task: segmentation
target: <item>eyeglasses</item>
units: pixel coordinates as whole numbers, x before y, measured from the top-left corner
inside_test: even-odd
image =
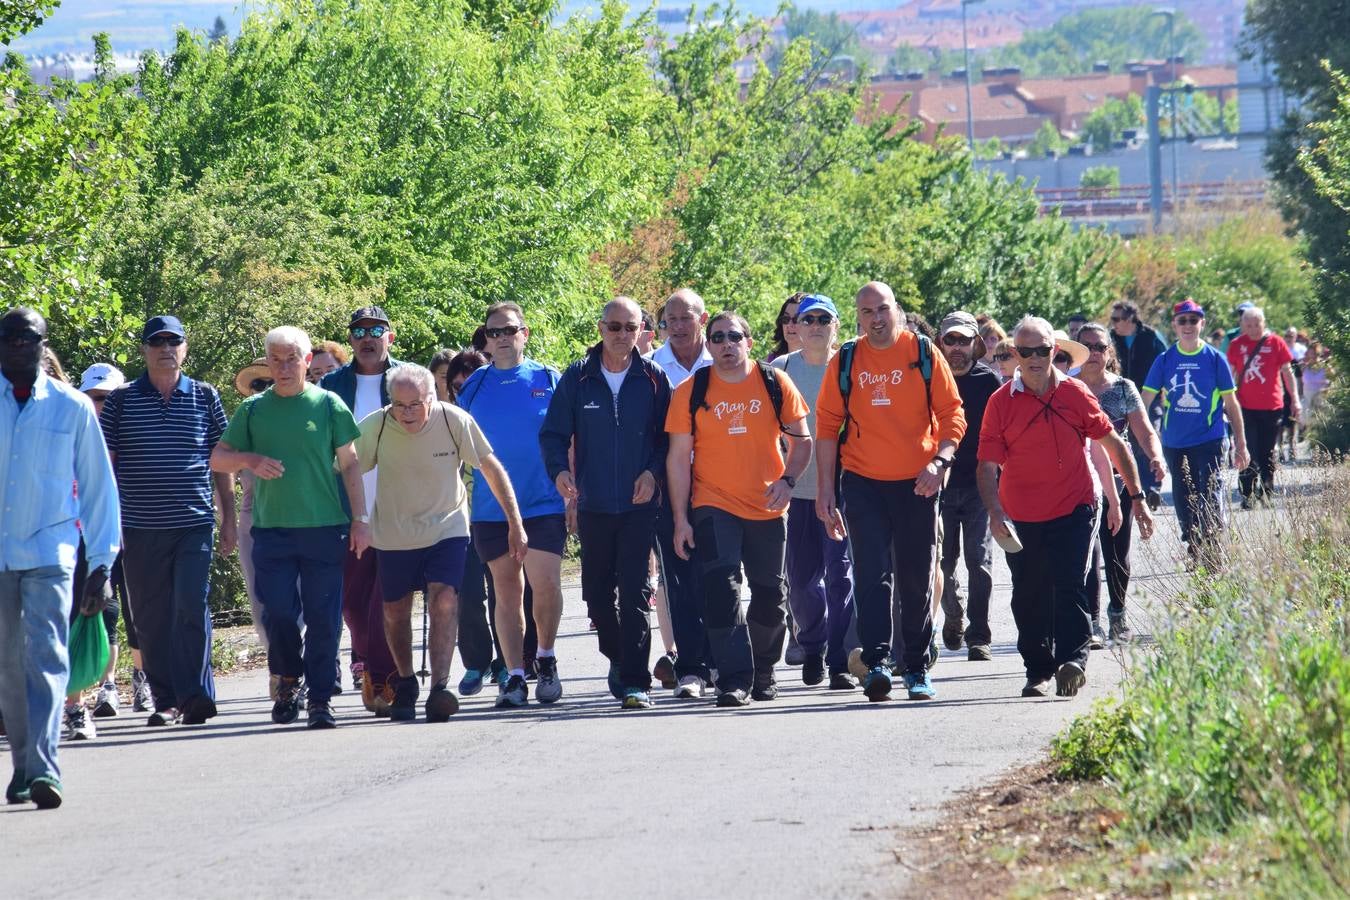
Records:
[[[1012,359],[1012,354],[1007,352],[1002,353],[997,353],[993,355],[992,359],[997,362],[1003,362]]]
[[[176,347],[185,343],[185,338],[178,335],[173,335],[159,334],[151,337],[145,340],[145,344],[152,347],[156,347],[171,346]]]
[[[818,314],[808,314],[796,317],[796,322],[801,325],[813,326],[817,324],[824,325],[830,325],[834,320],[833,315],[823,312]]]
[[[274,385],[274,379],[259,377],[254,379],[249,383],[250,390],[254,393],[261,393]]]
[[[349,331],[351,337],[358,340],[368,337],[377,339],[383,336],[390,331],[389,327],[382,325],[366,327],[359,326],[350,328]]]
[[[1113,323],[1125,322],[1132,321],[1132,317],[1128,316],[1129,315],[1123,316],[1112,315],[1109,320]]]
[[[735,344],[739,343],[749,336],[738,331],[719,331],[710,334],[708,338],[711,343],[720,344],[727,342]]]
[[[974,338],[957,334],[952,332],[943,336],[942,343],[946,346],[953,347],[957,346],[968,347],[973,343]]]
[[[1102,343],[1084,343],[1084,346],[1091,352],[1095,352],[1104,354],[1109,350],[1109,345]]]
[[[778,324],[783,325],[794,324],[797,320],[795,315],[784,312],[778,317]]]
[[[1197,316],[1190,316],[1184,315],[1173,318],[1176,326],[1195,326],[1200,322],[1200,318]]]
[[[399,412],[413,413],[420,412],[426,405],[424,401],[420,400],[409,404],[404,404],[396,402],[391,402],[391,407],[394,411]]]
[[[0,332],[0,341],[16,346],[20,346],[31,345],[39,343],[45,338],[36,331],[31,329],[16,331],[6,331]]]
[[[512,337],[526,329],[524,325],[510,325],[499,327],[488,327],[484,328],[484,336],[490,339],[495,339],[504,336]]]
[[[1030,358],[1034,356],[1044,359],[1049,357],[1053,351],[1052,346],[1026,347],[1017,346],[1014,349],[1021,358],[1026,359]]]
[[[630,333],[635,333],[641,329],[640,324],[631,322],[626,323],[603,321],[601,323],[610,333],[617,333],[623,331]]]
[[[1067,366],[1072,363],[1072,359],[1068,353],[1059,353],[1055,355],[1053,362],[1057,365],[1063,365]]]

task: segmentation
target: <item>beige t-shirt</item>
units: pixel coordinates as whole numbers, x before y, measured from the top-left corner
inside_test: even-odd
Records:
[[[410,435],[393,415],[381,409],[362,419],[356,449],[363,473],[378,467],[378,486],[371,521],[372,545],[379,550],[408,550],[428,548],[447,538],[469,536],[468,495],[462,476],[461,464],[477,468],[483,458],[493,453],[490,444],[472,417],[458,407],[440,401],[433,403],[428,420],[420,432]]]

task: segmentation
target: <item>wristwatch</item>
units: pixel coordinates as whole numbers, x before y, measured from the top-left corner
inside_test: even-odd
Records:
[[[790,489],[795,488],[796,478],[785,474],[780,478],[787,483]]]
[[[943,469],[947,469],[951,467],[952,461],[948,458],[937,455],[932,460],[933,463]]]
[[[355,523],[369,524],[370,520],[370,516],[366,514],[353,516],[352,521]]]
[[[1146,496],[1145,492],[1141,492],[1134,494],[1129,494],[1128,497],[1131,500],[1137,502],[1145,500]]]

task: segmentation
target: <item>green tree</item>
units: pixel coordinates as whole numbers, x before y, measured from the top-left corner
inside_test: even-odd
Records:
[[[1120,139],[1124,130],[1140,128],[1145,122],[1143,103],[1138,95],[1130,94],[1124,99],[1110,98],[1088,116],[1083,125],[1082,140],[1091,144],[1095,152],[1108,152],[1112,147],[1113,142]]]
[[[887,61],[887,71],[901,73],[916,72],[928,72],[934,68],[936,61],[934,54],[925,48],[918,48],[908,44],[901,44],[892,53]]]
[[[1102,165],[1090,167],[1084,170],[1080,177],[1080,187],[1087,189],[1093,189],[1099,191],[1102,196],[1114,196],[1120,185],[1120,172],[1119,167]]]
[[[1172,54],[1166,18],[1155,14],[1149,6],[1112,9],[1092,9],[1064,17],[1049,28],[1027,32],[1018,43],[994,52],[993,57],[997,65],[1018,65],[1031,77],[1064,75],[1088,72],[1096,62],[1103,61],[1118,69],[1131,59],[1166,58]],[[1182,12],[1175,15],[1174,32],[1176,53],[1191,61],[1202,57],[1205,45],[1202,33]]]
[[[61,0],[3,0],[0,4],[0,45],[9,44],[14,38],[26,33],[41,25],[54,9],[59,6]]]
[[[221,16],[216,16],[211,28],[207,34],[207,42],[213,44],[229,40],[229,33],[227,25]]]
[[[1045,119],[1030,143],[1025,147],[1028,158],[1039,158],[1048,156],[1052,153],[1061,154],[1065,152],[1069,143],[1059,132],[1051,119]]]

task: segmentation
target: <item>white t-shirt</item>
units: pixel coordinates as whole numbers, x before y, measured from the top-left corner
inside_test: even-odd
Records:
[[[356,385],[354,417],[359,424],[372,413],[382,408],[381,395],[381,385],[385,375],[364,375],[356,372],[357,385]],[[374,510],[377,486],[377,470],[373,469],[363,476],[364,489],[367,507],[366,511],[367,515],[372,515]]]
[[[627,369],[619,372],[611,372],[601,364],[601,371],[613,394],[615,409],[617,413],[619,391],[627,373]]]

